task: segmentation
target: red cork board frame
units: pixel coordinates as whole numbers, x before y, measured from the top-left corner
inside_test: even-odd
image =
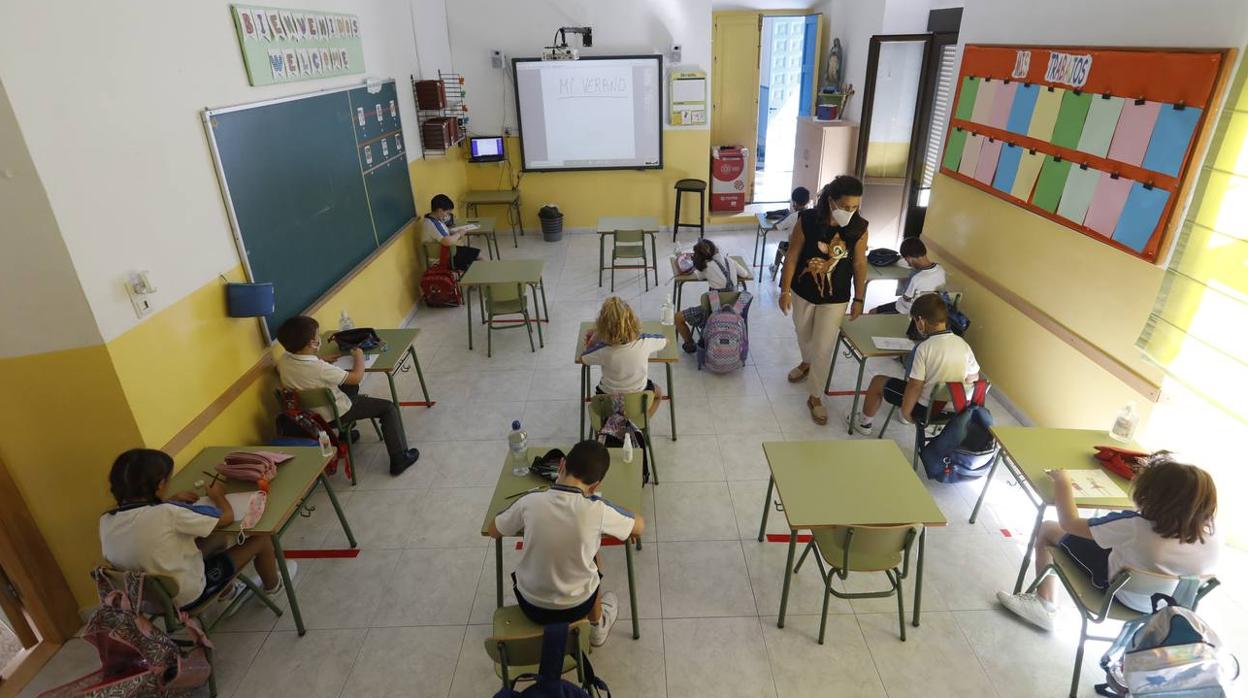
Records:
[[[1216,123],[1209,109],[1220,105],[1233,64],[1234,49],[1156,49],[1031,46],[967,45],[964,50],[954,104],[956,109],[965,77],[989,78],[1091,93],[1196,107],[1202,110],[1177,177],[1056,145],[1013,132],[956,118],[950,120],[949,133],[955,128],[1067,160],[1075,166],[1084,165],[1171,192],[1157,226],[1142,251],[1136,251],[1082,225],[1059,216],[942,165],[941,173],[1134,256],[1156,264],[1180,223],[1177,216],[1180,202],[1185,201],[1195,180],[1193,160],[1197,153],[1203,153]],[[1082,88],[1044,79],[1051,52],[1092,56],[1092,67]],[[1026,78],[1011,77],[1020,51],[1031,52]]]

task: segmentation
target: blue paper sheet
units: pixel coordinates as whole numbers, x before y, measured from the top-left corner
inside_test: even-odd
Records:
[[[1015,93],[1014,100],[1007,122],[1006,129],[1011,132],[1024,135],[1027,133],[1040,89],[1039,85],[1033,84],[1031,85],[1019,85]]]
[[[1016,145],[1006,143],[1002,149],[998,161],[993,187],[1005,193],[1010,194],[1018,171],[1019,165],[1024,149]]]
[[[1149,189],[1139,182],[1133,184],[1113,234],[1112,239],[1138,252],[1142,252],[1156,228],[1169,197],[1169,192],[1159,188]]]
[[[1146,169],[1174,176],[1178,175],[1196,126],[1203,111],[1195,106],[1177,110],[1174,105],[1165,104],[1161,107],[1142,166]]]

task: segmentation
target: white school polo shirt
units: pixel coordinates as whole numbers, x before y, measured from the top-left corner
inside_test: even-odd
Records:
[[[345,414],[352,406],[351,400],[339,387],[350,373],[343,369],[325,361],[314,355],[286,353],[276,361],[280,379],[284,387],[295,390],[308,390],[327,387],[333,395],[339,414]],[[316,408],[312,410],[331,423],[334,415],[326,408]]]
[[[576,607],[589,599],[599,585],[598,569],[594,560],[604,534],[623,541],[632,533],[634,521],[632,514],[597,496],[587,497],[577,488],[556,484],[548,490],[523,496],[496,517],[495,526],[503,535],[514,536],[523,530],[523,554],[515,573],[517,589],[527,601],[538,607],[557,610]]]
[[[178,592],[174,600],[175,606],[182,607],[197,599],[202,593],[206,583],[203,556],[196,544],[196,539],[208,536],[215,530],[219,519],[176,504],[164,503],[142,506],[104,514],[98,522],[102,552],[106,560],[116,568],[168,576],[178,583]]]
[[[936,386],[951,382],[965,382],[967,377],[979,374],[980,368],[969,345],[960,337],[947,330],[929,336],[918,344],[916,348],[909,378],[923,381],[924,385],[918,401],[922,405],[926,406],[930,404],[931,396]]]
[[[587,365],[601,365],[602,375],[599,385],[606,394],[637,392],[644,390],[649,379],[648,364],[650,355],[663,349],[667,341],[664,336],[656,334],[642,334],[638,340],[625,345],[613,345],[597,344],[591,347],[582,355],[581,362]]]
[[[934,262],[931,266],[921,269],[913,269],[907,280],[905,286],[895,304],[896,309],[900,315],[908,315],[914,302],[919,296],[941,290],[946,285],[946,274],[944,268]]]
[[[1219,556],[1219,546],[1215,532],[1207,534],[1204,541],[1189,544],[1173,538],[1164,538],[1156,533],[1151,522],[1133,511],[1121,511],[1089,519],[1088,523],[1094,542],[1099,546],[1110,550],[1108,558],[1108,577],[1111,581],[1124,567],[1173,576],[1205,576],[1213,573]],[[1115,597],[1130,608],[1143,612],[1152,612],[1151,599],[1145,595],[1122,591]]]

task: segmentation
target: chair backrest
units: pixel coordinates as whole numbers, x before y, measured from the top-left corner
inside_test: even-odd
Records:
[[[846,553],[843,560],[829,559],[830,563],[847,570],[856,571],[879,571],[895,567],[897,558],[905,554],[918,532],[918,526],[912,524],[873,526],[866,525],[834,527],[825,532],[841,552]],[[823,551],[826,556],[830,551]]]
[[[651,391],[641,391],[622,394],[622,398],[625,416],[636,425],[644,428],[648,421],[648,409],[655,399],[655,393]],[[592,431],[596,433],[601,429],[603,422],[613,414],[615,409],[613,397],[609,395],[595,395],[591,400],[589,407],[590,422]]]
[[[334,416],[332,421],[337,422],[341,416],[338,412],[337,405],[330,388],[316,388],[296,391],[300,407],[304,409],[325,408]],[[275,389],[274,392],[280,411],[283,406],[282,394],[280,389]]]
[[[1154,594],[1159,593],[1174,597],[1179,604],[1192,609],[1205,582],[1213,577],[1186,576],[1182,577],[1163,574],[1131,568],[1123,570],[1126,579],[1116,593],[1127,592],[1149,598]]]
[[[522,627],[516,634],[508,634],[489,637],[484,642],[485,651],[495,663],[501,664],[504,659],[501,652],[506,651],[506,663],[512,667],[536,665],[540,663],[542,648],[543,627],[539,625],[533,624]],[[583,652],[588,649],[589,623],[585,618],[569,625],[566,653],[572,655],[579,644]]]
[[[498,303],[517,300],[522,297],[523,293],[521,284],[511,283],[495,283],[484,285],[484,295],[488,312],[491,308],[493,303]]]
[[[425,258],[426,268],[439,261],[440,257],[440,249],[442,246],[440,242],[433,242],[427,241],[422,243],[422,247]],[[455,246],[451,246],[449,253],[453,254]]]
[[[148,616],[154,616],[163,615],[167,618],[176,618],[178,613],[173,601],[179,591],[179,585],[174,578],[164,575],[144,573],[144,587],[143,604],[140,612]],[[124,586],[126,571],[115,568],[108,564],[103,564],[99,568],[107,578],[119,588]]]
[[[613,237],[615,246],[623,245],[630,246],[644,244],[644,232],[640,230],[620,230],[615,232]]]
[[[741,291],[719,291],[719,299],[721,306],[734,304],[740,295]],[[700,305],[707,317],[718,308],[711,308],[709,298],[709,293],[702,293],[700,301]]]

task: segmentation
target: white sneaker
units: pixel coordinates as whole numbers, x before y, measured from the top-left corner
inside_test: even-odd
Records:
[[[1053,630],[1057,609],[1033,593],[1027,593],[1011,594],[999,591],[996,596],[1000,604],[1005,608],[1027,622],[1045,631]]]
[[[284,587],[279,571],[278,583],[275,589],[265,589],[262,581],[258,574],[249,575],[249,579],[258,587],[262,589],[267,595],[274,596],[283,591]],[[298,571],[298,565],[296,561],[292,559],[285,560],[289,577],[290,577],[292,584]]]
[[[864,424],[859,421],[853,419],[853,415],[847,415],[845,419],[846,425],[850,427],[859,434],[869,436],[873,435],[873,425],[869,423]]]
[[[611,592],[604,592],[601,602],[602,615],[599,622],[591,625],[590,634],[590,644],[594,647],[600,647],[604,645],[611,629],[617,619],[619,610],[617,596]]]

